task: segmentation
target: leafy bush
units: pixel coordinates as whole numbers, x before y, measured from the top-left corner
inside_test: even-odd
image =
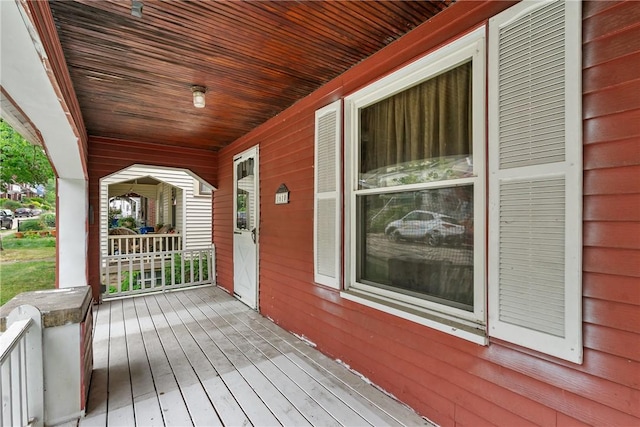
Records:
[[[162,283],[162,274],[157,267],[153,278],[156,282],[152,285],[151,274],[148,270],[145,272],[144,279],[140,270],[134,270],[132,273],[132,283],[130,279],[129,271],[123,273],[121,284],[121,292],[142,289],[143,285],[147,288],[151,286],[159,287]],[[184,261],[185,280],[189,281],[191,276],[190,268],[193,266],[194,280],[199,280],[200,259],[196,259]],[[174,285],[178,285],[182,283],[182,267],[183,259],[181,254],[174,254],[174,270],[175,281]],[[168,265],[164,272],[165,286],[172,286],[172,270]],[[202,280],[206,280],[209,276],[208,265],[208,259],[202,258]],[[114,285],[109,285],[109,294],[117,293],[119,289]]]
[[[22,204],[16,201],[7,199],[2,199],[2,207],[5,209],[9,209],[14,210],[18,208],[22,207]]]
[[[42,220],[38,219],[31,219],[29,220],[22,221],[19,223],[19,227],[20,231],[28,232],[29,231],[37,231],[44,230],[46,227],[45,223]]]
[[[123,227],[125,227],[134,230],[136,229],[136,222],[135,218],[131,217],[125,217],[118,220],[118,226]]]
[[[48,213],[41,215],[40,220],[48,227],[52,228],[56,227],[56,214],[52,213]]]
[[[174,254],[174,264],[175,284],[182,284],[182,256],[179,254]],[[207,259],[203,257],[202,269],[203,273],[202,280],[208,279],[208,266]],[[199,259],[193,259],[193,265],[194,279],[198,281],[199,271]],[[188,282],[190,279],[190,275],[191,261],[187,260],[184,266],[185,274],[185,278]],[[165,270],[165,285],[171,285],[171,268]]]
[[[45,203],[45,201],[43,198],[37,197],[33,197],[31,198],[27,198],[23,200],[23,203],[28,204],[33,204],[39,206]]]
[[[125,292],[131,290],[137,290],[141,289],[141,284],[139,283],[141,275],[140,270],[136,270],[132,272],[133,286],[130,282],[130,277],[128,273],[124,274],[124,278],[121,283],[121,292]],[[109,285],[109,293],[117,293],[118,291],[117,286]]]

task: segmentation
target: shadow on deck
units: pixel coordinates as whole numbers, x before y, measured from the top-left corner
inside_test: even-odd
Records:
[[[80,426],[149,426],[153,425],[182,426],[240,426],[245,425],[266,426],[289,425],[344,426],[431,425],[413,411],[372,386],[343,366],[328,358],[216,287],[201,287],[192,289],[108,302],[95,307],[94,366],[86,417],[80,420]]]

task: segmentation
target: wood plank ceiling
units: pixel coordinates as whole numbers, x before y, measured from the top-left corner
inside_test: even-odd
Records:
[[[216,150],[227,145],[449,6],[454,1],[238,1],[234,0],[176,1],[143,0],[142,18],[131,15],[132,2],[128,0],[96,0],[50,1],[50,5],[72,81],[80,106],[88,135]],[[205,109],[197,109],[192,106],[191,85],[202,85],[207,88]]]

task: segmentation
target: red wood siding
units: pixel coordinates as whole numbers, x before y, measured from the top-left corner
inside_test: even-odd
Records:
[[[640,7],[637,2],[584,2],[584,301],[584,364],[576,365],[493,339],[489,346],[480,346],[340,298],[339,293],[313,283],[313,133],[315,110],[362,87],[479,24],[509,5],[503,2],[462,2],[458,3],[414,31],[220,152],[219,189],[214,195],[214,238],[218,260],[218,284],[233,291],[232,210],[232,157],[257,143],[260,148],[260,311],[287,329],[311,339],[324,353],[340,359],[429,418],[442,426],[463,425],[640,425],[640,245],[638,237],[640,229],[640,96],[636,96],[640,87]],[[274,205],[275,190],[284,182],[290,189],[290,205]]]
[[[218,153],[211,151],[178,147],[94,137],[90,137],[88,162],[89,168],[89,204],[93,211],[93,216],[89,218],[88,258],[89,262],[89,283],[92,287],[94,299],[99,300],[100,277],[99,228],[98,220],[100,216],[99,209],[100,204],[99,185],[100,179],[117,171],[135,164],[182,168],[189,169],[217,187],[218,163]]]

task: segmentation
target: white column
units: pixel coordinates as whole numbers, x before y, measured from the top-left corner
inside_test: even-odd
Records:
[[[58,287],[63,288],[88,285],[87,278],[88,260],[87,253],[88,231],[88,189],[86,180],[58,178],[57,183],[57,240],[56,244],[58,257]]]

